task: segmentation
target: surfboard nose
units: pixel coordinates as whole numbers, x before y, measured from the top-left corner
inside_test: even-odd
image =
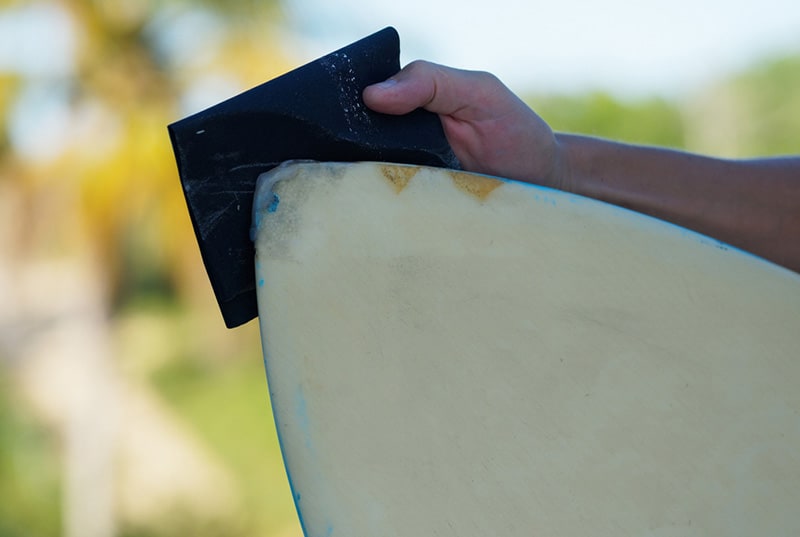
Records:
[[[258,184],[256,246],[260,323],[273,410],[300,517],[308,535],[543,535],[616,537],[620,535],[800,535],[800,420],[800,359],[800,279],[798,275],[681,228],[602,203],[538,187],[449,170],[378,163],[298,163],[273,171]]]

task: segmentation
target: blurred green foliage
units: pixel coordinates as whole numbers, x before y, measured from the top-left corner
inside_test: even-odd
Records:
[[[226,520],[224,524],[199,525],[190,512],[176,512],[167,520],[157,524],[133,526],[129,524],[122,529],[125,536],[164,537],[175,535],[219,536],[298,535],[299,527],[273,421],[261,351],[257,322],[251,322],[232,331],[217,330],[221,321],[216,310],[211,317],[188,309],[172,300],[151,296],[130,303],[119,314],[117,339],[129,351],[119,359],[129,375],[144,380],[177,415],[192,427],[192,431],[225,467],[234,480],[240,505],[235,519]],[[128,342],[139,341],[140,348]],[[204,332],[215,336],[201,337]]]
[[[800,151],[800,100],[797,95],[800,90],[800,56],[792,56],[768,60],[720,85],[721,89],[734,97],[728,103],[729,109],[719,113],[724,114],[734,114],[733,106],[746,113],[746,118],[737,128],[740,132],[740,146],[742,151],[755,155],[796,154]],[[713,94],[706,98],[713,99]]]
[[[58,440],[53,433],[41,424],[30,410],[16,401],[16,391],[9,381],[0,376],[0,500],[0,537],[45,537],[59,534],[61,527],[60,512],[57,508],[60,504],[60,473],[58,461]]]
[[[0,268],[20,272],[49,258],[76,257],[98,270],[87,295],[107,297],[103,304],[115,368],[156,394],[203,443],[237,488],[233,515],[216,523],[176,506],[167,519],[147,520],[117,515],[117,534],[124,536],[298,535],[299,530],[272,422],[256,326],[225,332],[215,308],[181,192],[166,126],[186,113],[193,90],[207,81],[222,81],[232,94],[288,70],[278,37],[282,14],[280,1],[159,0],[140,2],[117,0],[41,0],[66,14],[75,30],[74,67],[52,78],[0,72],[0,179],[21,202],[20,222],[10,222],[19,235],[10,237],[11,250],[0,251]],[[44,421],[14,382],[14,371],[30,341],[10,335],[19,325],[35,335],[57,321],[22,316],[0,327],[0,537],[51,536],[64,533],[67,504],[62,494],[65,477],[64,426]],[[58,152],[37,158],[15,147],[9,120],[27,92],[43,89],[56,97],[71,123]],[[6,2],[0,10],[25,9],[26,2]]]
[[[800,55],[766,59],[727,79],[719,81],[684,99],[671,101],[660,98],[624,100],[605,93],[593,93],[586,95],[530,95],[526,100],[556,131],[573,132],[640,144],[677,148],[724,157],[741,158],[781,155],[795,155],[800,153],[800,100],[796,97],[800,83]]]
[[[631,102],[620,100],[606,93],[592,93],[588,95],[531,97],[527,100],[556,131],[577,133],[614,139],[627,142],[681,148],[685,146],[683,119],[678,105],[659,98],[645,99]]]
[[[184,356],[168,362],[153,373],[152,383],[170,404],[194,426],[207,445],[223,458],[237,479],[245,506],[245,516],[240,520],[242,535],[273,534],[287,527],[295,513],[279,450],[275,427],[270,411],[269,395],[260,350],[257,343],[244,351],[250,359],[223,361]],[[255,343],[260,339],[249,325],[246,329]]]

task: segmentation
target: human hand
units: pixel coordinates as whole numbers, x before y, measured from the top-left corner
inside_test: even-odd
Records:
[[[550,126],[494,76],[488,73],[455,69],[423,61],[415,61],[386,81],[367,87],[363,93],[364,102],[369,108],[382,113],[400,115],[421,107],[440,116],[445,134],[452,148],[465,170],[529,182],[562,189],[566,187],[560,146]]]

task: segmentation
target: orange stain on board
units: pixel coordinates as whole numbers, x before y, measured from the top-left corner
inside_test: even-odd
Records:
[[[449,173],[456,187],[473,196],[482,201],[486,199],[494,190],[503,184],[501,180],[489,177],[471,174],[455,171],[450,171]]]
[[[386,179],[393,185],[395,192],[399,194],[408,184],[413,177],[419,172],[419,168],[412,166],[386,165],[381,166],[381,171]]]

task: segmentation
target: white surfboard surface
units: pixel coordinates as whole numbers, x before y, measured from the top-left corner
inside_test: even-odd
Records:
[[[461,172],[388,164],[291,163],[275,169],[260,179],[254,209],[258,298],[265,360],[276,425],[301,522],[307,537],[430,536],[800,536],[800,276],[692,232],[620,208],[552,190]]]

